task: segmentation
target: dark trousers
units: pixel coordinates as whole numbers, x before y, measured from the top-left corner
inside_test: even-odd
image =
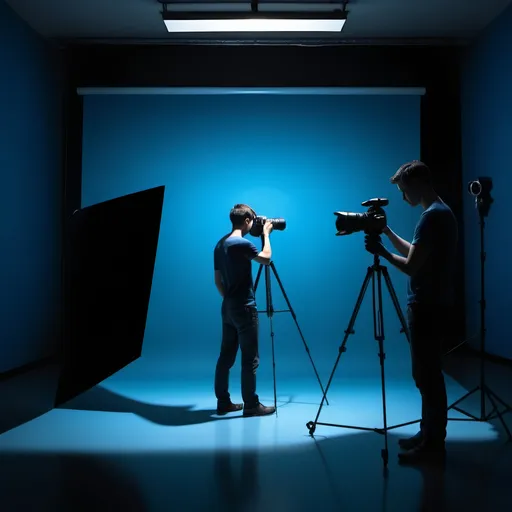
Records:
[[[230,403],[229,382],[229,372],[235,362],[239,345],[242,353],[241,370],[241,379],[242,397],[245,407],[249,408],[256,407],[260,400],[256,392],[256,371],[259,365],[258,336],[259,322],[257,308],[253,306],[237,306],[229,305],[224,302],[222,306],[222,340],[220,354],[217,362],[215,376],[215,392],[217,399],[220,403]]]
[[[444,329],[448,320],[448,313],[443,307],[418,304],[411,304],[408,308],[408,318],[413,377],[416,385],[420,392],[422,401],[422,409],[421,430],[426,441],[434,443],[443,443],[446,437],[447,417],[447,397],[445,383],[442,368],[442,350]]]

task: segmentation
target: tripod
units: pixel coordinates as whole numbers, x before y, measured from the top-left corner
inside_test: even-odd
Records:
[[[512,408],[485,384],[485,341],[486,337],[485,316],[486,301],[485,300],[485,274],[484,267],[486,255],[484,241],[485,222],[484,218],[488,213],[490,205],[493,200],[489,197],[487,200],[489,204],[485,204],[484,200],[477,198],[476,204],[479,211],[480,223],[480,244],[481,282],[480,317],[480,384],[475,388],[463,396],[448,407],[448,410],[453,409],[467,416],[469,418],[450,418],[451,421],[472,421],[485,422],[498,417],[508,435],[508,441],[512,440],[512,436],[508,427],[503,418],[503,414],[512,411]],[[476,392],[480,392],[480,416],[478,417],[457,407],[458,404]],[[492,411],[487,414],[486,411],[485,396],[487,396],[493,407]],[[506,408],[503,411],[499,412],[497,402]]]
[[[387,431],[393,429],[419,422],[420,420],[413,421],[393,426],[387,426],[385,382],[384,324],[382,302],[382,276],[383,276],[394,306],[402,327],[400,332],[404,332],[409,342],[407,325],[386,267],[381,265],[379,256],[375,253],[373,266],[369,267],[351,317],[333,369],[328,382],[327,388],[322,400],[315,420],[307,423],[310,435],[314,434],[317,425],[331,426],[376,432],[385,436],[385,448],[380,452],[385,466],[388,462],[388,444]],[[372,293],[374,336],[379,345],[379,353],[381,372],[382,406],[384,428],[372,428],[324,423],[318,421],[326,395],[330,387],[342,353],[346,351],[346,345],[349,335],[354,334],[354,325],[370,281],[372,281]],[[376,290],[375,281],[377,281],[377,293]]]
[[[273,320],[274,313],[290,312],[297,327],[298,331],[310,360],[317,379],[325,397],[324,389],[320,379],[309,349],[299,325],[295,314],[273,262],[268,265],[260,264],[255,283],[254,290],[256,291],[262,271],[263,267],[265,267],[266,308],[264,312],[266,313],[269,319],[271,340],[272,352],[273,377],[274,391],[274,405],[277,411],[276,371]],[[285,298],[288,308],[287,310],[274,310],[272,299],[272,292],[270,278],[270,270],[272,270],[278,283],[284,298]]]

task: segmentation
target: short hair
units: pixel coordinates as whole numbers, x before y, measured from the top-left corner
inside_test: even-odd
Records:
[[[235,226],[241,226],[244,222],[246,218],[253,220],[256,216],[255,212],[252,208],[245,204],[237,204],[230,210],[230,219],[234,227]]]
[[[423,182],[425,184],[432,184],[431,172],[428,166],[420,160],[413,160],[415,161],[408,162],[402,165],[394,175],[390,179],[391,184],[398,184],[401,182],[408,185],[415,181]]]

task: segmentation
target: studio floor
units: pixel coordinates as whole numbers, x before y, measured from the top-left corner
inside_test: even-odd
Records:
[[[386,476],[381,455],[386,437],[372,432],[318,425],[312,438],[305,424],[316,417],[321,397],[320,389],[306,382],[289,380],[278,386],[278,415],[259,418],[244,418],[239,414],[217,417],[210,381],[131,381],[121,372],[72,401],[4,432],[0,437],[0,507],[2,511],[242,511],[246,512],[357,511],[491,510],[512,510],[509,479],[512,469],[512,446],[498,420],[487,423],[451,421],[448,428],[447,461],[445,469],[402,467],[397,463],[398,438],[416,433],[417,424],[388,431],[389,461]],[[348,385],[333,387],[318,421],[373,428],[383,426],[381,387],[354,380]],[[402,380],[387,379],[387,424],[393,425],[417,419],[421,404],[416,390],[405,374]],[[450,404],[478,384],[478,364],[473,358],[451,358],[446,376]],[[511,369],[488,363],[489,385],[505,400],[511,403]],[[273,404],[272,381],[260,385],[260,398],[264,404]],[[479,403],[477,395],[461,404],[465,410],[479,415]],[[3,382],[4,398],[14,400],[11,384]],[[512,413],[504,417],[512,428]],[[455,411],[450,418],[465,418]],[[233,387],[233,399],[239,395]]]

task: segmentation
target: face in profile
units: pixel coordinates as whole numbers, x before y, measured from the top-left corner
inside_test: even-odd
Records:
[[[414,207],[420,203],[420,195],[416,189],[411,186],[407,186],[400,182],[397,186],[400,191],[405,202]]]
[[[244,236],[249,233],[253,226],[253,219],[246,218],[244,221],[244,226],[242,230],[242,235]]]

